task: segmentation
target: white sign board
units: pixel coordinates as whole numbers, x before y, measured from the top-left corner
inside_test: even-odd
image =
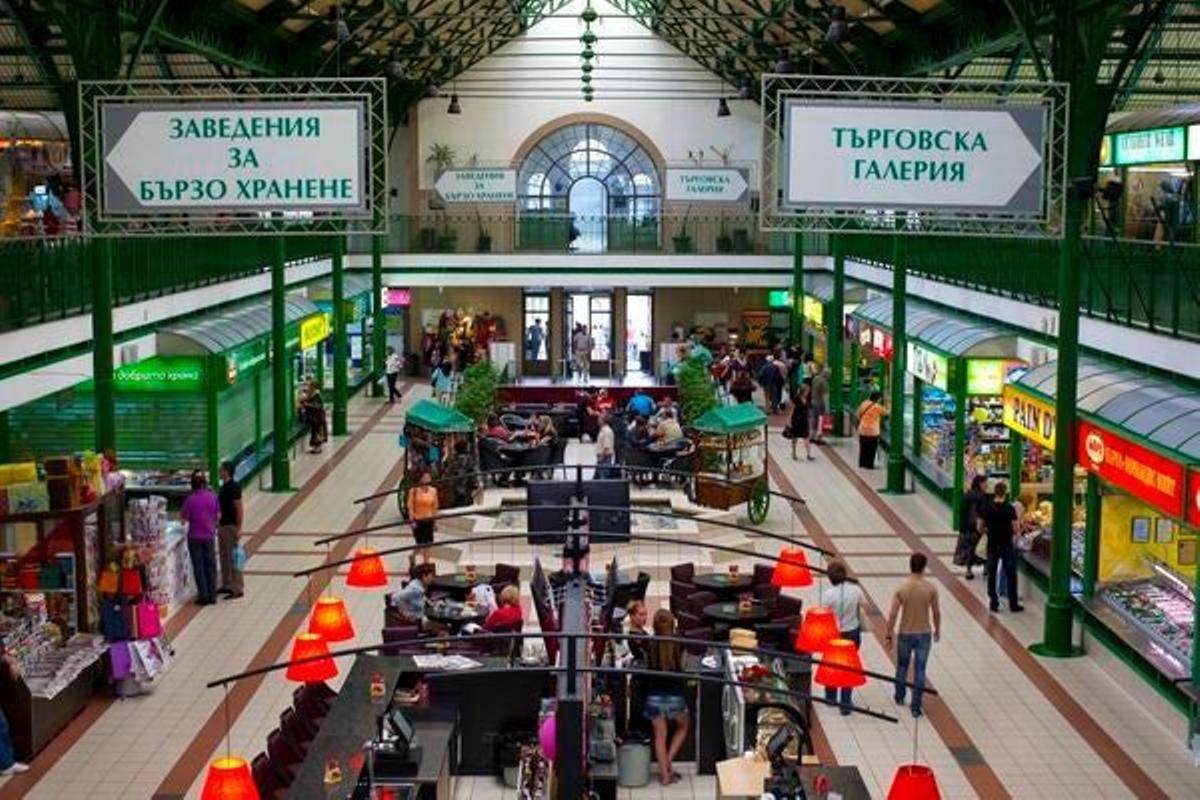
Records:
[[[516,171],[496,169],[451,169],[443,172],[436,181],[435,188],[439,195],[448,203],[511,203],[516,201]]]
[[[1200,161],[1200,124],[1194,124],[1189,126],[1187,133],[1187,160],[1192,161]]]
[[[249,103],[174,101],[133,104],[106,102],[100,108],[104,179],[101,199],[102,213],[153,214],[202,210],[206,212],[289,211],[331,211],[367,213],[365,103],[341,100],[319,101],[265,101]]]
[[[669,168],[666,173],[666,199],[693,202],[735,202],[744,199],[749,188],[748,173],[745,169],[731,168]]]
[[[871,209],[928,209],[1034,215],[1043,213],[1044,182],[1043,155],[1047,121],[1044,109],[1036,107],[955,107],[947,104],[845,103],[789,99],[786,106],[784,208]]]

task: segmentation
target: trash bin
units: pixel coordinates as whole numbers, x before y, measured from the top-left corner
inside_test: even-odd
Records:
[[[634,740],[623,743],[618,750],[618,786],[625,788],[638,788],[646,786],[650,780],[651,749],[648,742]]]

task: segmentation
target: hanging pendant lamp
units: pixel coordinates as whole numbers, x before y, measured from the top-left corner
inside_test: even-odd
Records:
[[[805,611],[803,621],[794,644],[794,649],[798,652],[803,652],[814,654],[823,652],[830,642],[838,637],[840,632],[836,617],[832,609],[821,606],[814,606]]]
[[[387,587],[388,577],[382,559],[371,546],[364,546],[356,551],[354,556],[355,560],[351,567],[346,582],[347,586],[358,588],[374,588]]]
[[[260,796],[252,777],[250,768],[245,759],[237,756],[226,756],[215,760],[209,766],[200,797],[201,800],[259,800]]]
[[[866,682],[866,677],[862,672],[862,663],[857,648],[851,640],[836,637],[827,644],[813,679],[817,684],[830,688],[855,688],[863,686]]]
[[[353,624],[342,598],[330,595],[326,595],[319,598],[313,608],[309,624],[309,632],[320,635],[328,642],[339,642],[353,639],[355,635]]]
[[[887,795],[887,800],[940,800],[941,796],[932,768],[928,765],[918,764],[904,764],[897,767],[891,786]]]
[[[290,660],[295,663],[289,665],[286,672],[287,679],[295,682],[304,683],[323,682],[336,676],[338,671],[325,640],[321,635],[313,633],[301,633],[295,638]]]
[[[772,584],[777,587],[784,588],[799,588],[813,585],[813,578],[808,566],[806,555],[802,549],[792,549],[784,548],[780,552],[772,577]]]

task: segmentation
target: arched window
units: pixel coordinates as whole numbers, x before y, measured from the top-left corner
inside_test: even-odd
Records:
[[[565,126],[549,134],[534,146],[520,166],[518,177],[521,209],[529,211],[588,213],[630,218],[656,218],[660,208],[660,184],[658,172],[651,158],[631,136],[611,126],[593,123],[584,123]],[[602,208],[571,209],[572,186],[583,180],[598,181],[603,187]],[[598,193],[589,191],[576,195],[593,201]]]

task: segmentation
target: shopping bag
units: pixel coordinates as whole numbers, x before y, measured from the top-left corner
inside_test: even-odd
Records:
[[[115,602],[111,600],[107,600],[102,603],[101,610],[101,629],[106,639],[113,642],[127,641],[131,636],[130,621],[127,606]]]
[[[101,595],[113,595],[117,594],[119,586],[119,571],[116,562],[110,562],[106,568],[101,573],[98,584],[98,590]]]
[[[143,586],[139,567],[125,567],[121,569],[120,592],[123,596],[130,597],[137,596],[143,594]]]
[[[157,605],[146,599],[136,605],[136,614],[138,634],[139,639],[153,638],[161,635],[162,627]]]
[[[235,546],[233,557],[233,563],[234,569],[240,572],[244,571],[247,558],[247,554],[243,545],[240,543]]]
[[[110,646],[109,651],[112,676],[112,680],[116,681],[128,677],[132,669],[132,662],[128,644],[120,642]]]
[[[975,548],[975,554],[978,559],[985,560],[987,556],[987,534],[983,533],[979,538]]]

